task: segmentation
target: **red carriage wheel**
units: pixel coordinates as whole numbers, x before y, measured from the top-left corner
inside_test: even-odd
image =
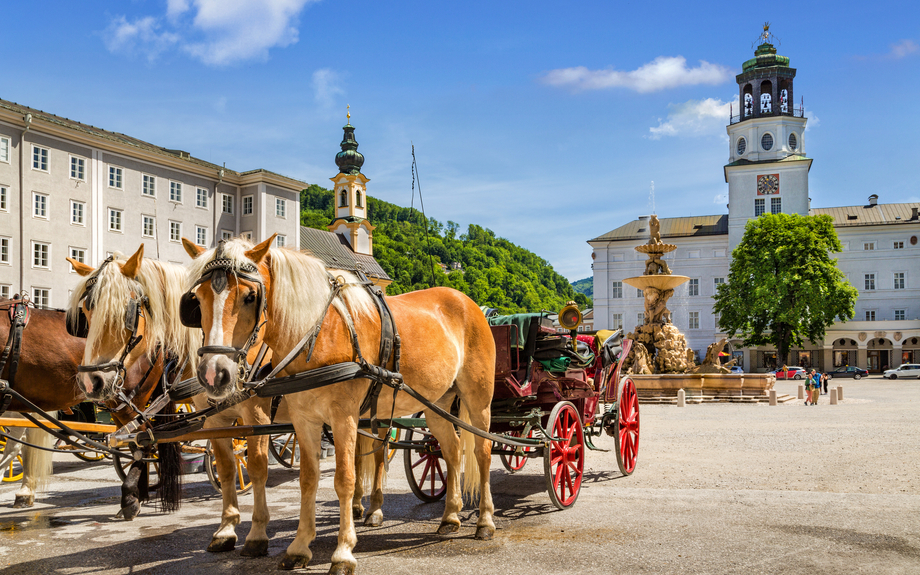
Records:
[[[584,434],[580,415],[572,403],[565,401],[555,405],[550,415],[546,429],[552,437],[544,452],[544,466],[548,492],[553,503],[558,509],[565,509],[573,505],[578,497],[583,476],[584,458],[585,453]]]
[[[509,452],[500,454],[500,459],[504,467],[511,473],[521,470],[527,462],[528,458],[526,454],[532,453],[536,447],[522,447],[523,454],[519,454],[515,451],[514,453]],[[506,434],[512,437],[521,437],[521,433],[517,431],[511,431]],[[534,438],[535,430],[531,428],[528,433],[527,438]],[[509,449],[515,449],[512,445]]]
[[[404,454],[404,467],[407,479],[411,489],[416,496],[423,501],[428,503],[435,502],[443,498],[446,493],[446,464],[440,456],[440,447],[438,442],[433,436],[424,434],[428,428],[421,428],[420,431],[406,430],[405,441],[410,444],[414,439],[424,443],[424,448],[405,449]],[[423,415],[419,413],[413,417],[419,418]]]
[[[633,473],[636,465],[639,443],[639,406],[637,392],[633,381],[629,378],[624,378],[620,386],[620,392],[618,396],[618,407],[617,428],[614,436],[616,444],[616,453],[619,469],[623,475],[629,475]]]

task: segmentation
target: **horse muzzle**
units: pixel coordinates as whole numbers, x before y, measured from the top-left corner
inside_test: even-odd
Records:
[[[222,399],[229,395],[235,388],[239,377],[239,365],[224,354],[215,353],[211,354],[203,354],[197,370],[198,380],[208,396],[212,399]]]

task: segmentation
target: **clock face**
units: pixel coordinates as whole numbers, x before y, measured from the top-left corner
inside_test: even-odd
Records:
[[[779,174],[771,174],[767,175],[757,175],[757,191],[758,195],[773,195],[779,193]]]

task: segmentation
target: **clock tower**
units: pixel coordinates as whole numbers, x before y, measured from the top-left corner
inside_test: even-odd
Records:
[[[332,179],[334,192],[335,218],[328,226],[329,230],[344,238],[355,253],[373,256],[373,231],[375,227],[367,219],[366,183],[370,181],[360,170],[364,162],[364,156],[357,151],[358,145],[354,135],[355,127],[350,124],[350,111],[349,111],[342,141],[340,145],[341,149],[334,158],[340,172]]]
[[[742,73],[735,77],[739,87],[740,111],[731,117],[727,132],[729,137],[730,155],[729,162],[724,168],[725,181],[729,184],[729,251],[733,250],[741,240],[748,220],[766,213],[797,213],[805,216],[809,213],[808,176],[812,161],[805,156],[804,132],[807,120],[804,116],[804,106],[794,107],[793,86],[796,70],[790,67],[790,58],[778,55],[776,49],[770,42],[773,38],[766,24],[754,57],[743,64]]]

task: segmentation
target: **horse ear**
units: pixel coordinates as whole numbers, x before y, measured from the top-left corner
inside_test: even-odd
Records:
[[[120,266],[121,271],[124,276],[132,279],[136,277],[143,259],[144,245],[142,243],[135,254],[130,257],[128,261]]]
[[[182,236],[182,243],[185,250],[192,259],[195,259],[203,253],[207,249],[197,245],[192,242],[186,238]]]
[[[245,256],[254,262],[258,265],[268,253],[272,243],[276,239],[277,232],[270,237],[246,252],[245,251]]]
[[[90,266],[80,262],[70,257],[66,257],[66,260],[71,263],[74,269],[80,276],[85,277],[91,274],[94,270],[94,268]]]

